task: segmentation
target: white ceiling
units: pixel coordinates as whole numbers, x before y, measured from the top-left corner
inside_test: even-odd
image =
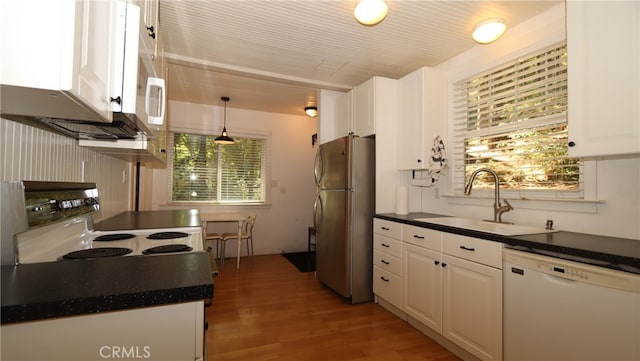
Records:
[[[354,0],[225,0],[196,1],[164,0],[160,2],[160,21],[159,30],[169,64],[168,95],[171,100],[208,104],[222,105],[221,96],[230,96],[229,107],[302,115],[305,105],[315,105],[318,88],[346,91],[375,75],[397,79],[422,66],[435,66],[476,45],[470,36],[473,26],[481,20],[492,17],[503,17],[508,27],[512,27],[556,5],[563,1],[501,1],[387,0],[389,14],[382,23],[371,27],[362,26],[353,19]]]

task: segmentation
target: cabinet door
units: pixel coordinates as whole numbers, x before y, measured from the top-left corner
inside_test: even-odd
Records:
[[[375,132],[374,106],[375,88],[375,77],[359,85],[354,90],[354,134],[362,137],[376,133]]]
[[[400,148],[399,155],[399,169],[424,169],[429,167],[429,159],[434,138],[438,136],[446,140],[447,132],[447,74],[439,70],[423,67],[407,75],[399,80],[399,143]]]
[[[425,325],[440,333],[442,332],[442,280],[441,253],[404,243],[402,264],[404,269],[403,271],[404,289],[404,311],[409,315]]]
[[[345,136],[353,132],[353,90],[340,96],[336,99],[335,112],[335,125],[336,133],[337,137]]]
[[[592,157],[640,153],[640,50],[640,2],[636,1],[595,2],[587,1],[567,1],[567,12],[568,84],[569,155],[573,157]]]
[[[111,76],[113,69],[111,62],[115,44],[113,40],[114,29],[113,25],[116,14],[116,2],[108,1],[82,1],[78,6],[76,20],[77,29],[81,29],[76,42],[75,55],[77,67],[77,74],[71,92],[85,103],[93,107],[102,117],[111,120],[112,116],[109,105],[109,97],[111,93]]]
[[[443,255],[443,268],[443,335],[466,350],[483,360],[502,360],[502,274],[501,270],[471,262],[454,257]]]
[[[399,80],[399,122],[400,152],[399,169],[419,169],[426,167],[427,161],[425,158],[423,129],[423,113],[422,109],[423,105],[423,76],[422,71],[418,70],[405,76]]]

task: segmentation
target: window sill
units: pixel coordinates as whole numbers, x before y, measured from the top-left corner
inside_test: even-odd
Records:
[[[572,198],[541,198],[511,197],[507,195],[506,197],[501,197],[501,199],[506,199],[512,204],[514,208],[539,210],[558,211],[586,213],[597,213],[599,204],[604,204],[605,200],[596,200]],[[471,205],[486,206],[488,200],[492,204],[494,199],[494,195],[488,196],[479,195],[477,196],[469,196],[453,194],[441,196],[446,199],[449,204],[464,205]]]

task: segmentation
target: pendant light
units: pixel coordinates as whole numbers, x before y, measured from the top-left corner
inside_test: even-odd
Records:
[[[223,145],[228,144],[234,144],[234,142],[233,138],[229,137],[227,133],[226,126],[226,105],[230,98],[224,96],[220,99],[225,102],[223,103],[225,104],[224,109],[224,123],[222,132],[221,136],[217,137],[214,141],[214,143]]]

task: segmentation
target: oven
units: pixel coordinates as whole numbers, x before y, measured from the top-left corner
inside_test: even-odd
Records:
[[[3,266],[10,265],[17,267],[54,262],[75,262],[71,266],[86,262],[107,264],[106,260],[115,257],[138,257],[148,260],[152,257],[167,257],[190,252],[203,252],[202,227],[184,227],[103,231],[93,231],[92,215],[99,210],[98,189],[94,183],[25,182],[4,182],[0,188],[0,205],[5,211],[2,215],[2,250],[10,252],[12,257],[3,257]],[[11,324],[2,326],[3,356],[12,355],[32,359],[56,357],[62,359],[144,358],[150,360],[206,360],[204,300],[87,314]],[[50,339],[49,347],[42,349],[10,346],[23,344],[28,339]],[[76,345],[78,339],[86,340],[80,345]]]

